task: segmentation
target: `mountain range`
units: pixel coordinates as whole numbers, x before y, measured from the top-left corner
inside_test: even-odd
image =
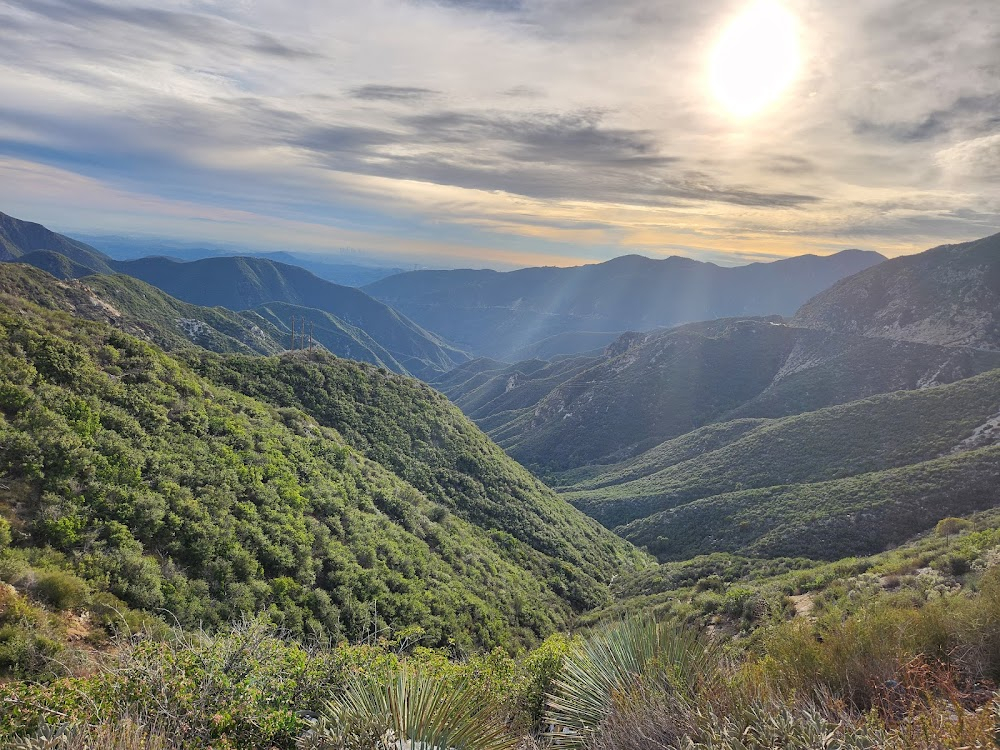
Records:
[[[795,327],[770,319],[723,319],[659,331],[625,334],[599,354],[495,367],[490,362],[474,361],[447,374],[437,385],[515,458],[542,475],[557,482],[560,473],[595,464],[617,463],[702,426],[736,419],[789,416],[892,391],[927,387],[953,382],[1000,366],[1000,353],[967,348],[900,342]]]
[[[379,265],[368,265],[358,262],[333,262],[305,253],[282,251],[263,251],[255,252],[226,245],[214,246],[200,246],[140,237],[105,235],[79,235],[77,239],[82,240],[115,260],[132,260],[153,256],[159,256],[181,261],[188,261],[221,256],[251,256],[302,267],[323,279],[345,286],[359,287],[405,270],[399,267]]]
[[[806,300],[841,279],[884,261],[878,253],[849,250],[825,257],[807,255],[766,263],[756,263],[730,268],[679,257],[657,260],[635,255],[621,257],[602,263],[569,268],[542,267],[506,272],[483,270],[419,271],[395,275],[365,286],[364,290],[470,353],[509,361],[586,352],[604,347],[624,331],[640,331],[732,316],[791,315]]]
[[[355,446],[424,492],[444,498],[450,491],[412,466],[413,433],[394,448],[385,446],[387,413],[363,416],[356,406],[374,391],[368,380],[318,371],[308,375],[260,363],[290,347],[291,320],[306,321],[318,344],[336,354],[430,381],[482,427],[507,453],[556,487],[563,499],[664,561],[720,550],[744,555],[829,557],[873,552],[902,541],[948,513],[963,515],[990,505],[1000,410],[995,398],[1000,345],[995,315],[1000,287],[1000,236],[888,261],[858,250],[727,269],[678,258],[655,261],[634,256],[576,269],[537,268],[503,274],[489,271],[413,272],[385,278],[360,290],[334,285],[299,267],[264,258],[231,256],[183,262],[160,256],[121,261],[38,226],[3,217],[2,246],[6,259],[29,263],[0,266],[0,296],[12,311],[28,302],[125,331],[177,355],[203,377],[279,408],[304,410],[322,426],[359,431],[343,422],[348,413],[380,423],[382,440],[360,439]],[[472,360],[446,337],[425,329],[374,296],[423,315],[441,316],[438,324],[477,350],[496,354]],[[409,413],[416,401],[380,391],[395,412]],[[466,519],[508,532],[517,514],[499,524],[485,516]],[[719,315],[730,316],[662,328],[657,322]],[[313,390],[322,382],[335,383],[336,397]],[[532,357],[511,364],[502,359],[519,351]]]
[[[177,300],[204,307],[223,307],[230,311],[245,313],[244,319],[261,330],[253,335],[272,339],[270,344],[242,341],[255,351],[276,352],[286,340],[290,348],[292,318],[310,325],[316,342],[341,357],[371,362],[395,371],[426,377],[467,359],[466,355],[362,291],[328,282],[300,267],[257,257],[230,256],[183,262],[159,256],[119,262],[86,245],[37,225],[0,214],[0,244],[6,260],[34,265],[61,279],[86,278],[88,285],[114,297],[116,287],[140,295],[145,293],[129,282],[97,282],[92,275],[124,274],[139,279],[176,298],[165,306],[175,306]],[[190,337],[229,314],[189,309],[175,311],[174,328]],[[163,297],[154,292],[150,295],[161,312],[164,308]]]
[[[670,561],[718,551],[765,557],[798,556],[830,559],[882,551],[927,528],[946,515],[962,516],[994,506],[1000,475],[1000,361],[994,325],[1000,269],[1000,236],[887,261],[843,280],[805,303],[787,324],[778,318],[716,320],[662,331],[626,334],[598,354],[508,365],[484,358],[466,363],[441,378],[438,385],[515,457],[555,484],[564,497],[629,540]]]

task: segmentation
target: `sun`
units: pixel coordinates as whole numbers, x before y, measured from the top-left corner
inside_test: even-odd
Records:
[[[775,102],[796,78],[800,64],[799,31],[797,19],[787,8],[773,0],[759,0],[734,19],[723,33],[713,50],[710,67],[710,82],[712,93],[722,106],[734,117],[745,118],[757,114]]]

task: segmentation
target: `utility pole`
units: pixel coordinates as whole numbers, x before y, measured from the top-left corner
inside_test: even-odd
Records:
[[[291,318],[291,339],[290,350],[295,350],[295,318],[294,314]]]
[[[309,348],[308,346],[309,351],[312,351],[313,347],[314,340],[313,336],[314,330],[314,322],[310,320],[309,343]]]

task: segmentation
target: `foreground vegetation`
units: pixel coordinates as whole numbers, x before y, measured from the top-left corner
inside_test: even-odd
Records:
[[[577,637],[552,636],[536,649],[513,657],[499,650],[457,659],[453,652],[372,637],[357,645],[302,644],[283,636],[259,619],[213,635],[172,630],[159,635],[119,633],[107,648],[60,677],[40,682],[16,682],[0,687],[0,740],[15,748],[87,749],[274,748],[309,750],[388,750],[402,746],[486,750],[545,747],[585,750],[762,750],[869,749],[925,750],[997,747],[1000,729],[995,681],[1000,673],[1000,568],[981,571],[968,590],[950,590],[929,599],[878,597],[856,602],[836,618],[799,617],[762,624],[735,641],[718,635],[740,622],[730,618],[708,633],[679,627],[676,621],[640,617],[614,622]]]
[[[945,519],[934,532],[880,557],[823,563],[799,559],[765,561],[716,555],[645,571],[616,584],[617,603],[590,617],[591,628],[573,636],[554,634],[533,650],[464,653],[454,647],[425,648],[415,633],[370,630],[354,643],[292,638],[263,616],[213,633],[160,626],[130,630],[124,617],[109,617],[106,636],[94,631],[82,638],[51,630],[53,657],[40,656],[23,678],[0,687],[0,741],[22,748],[252,748],[388,750],[402,740],[478,750],[546,746],[599,750],[653,748],[684,750],[926,748],[990,748],[998,737],[996,682],[1000,677],[1000,512],[970,519]],[[35,617],[79,624],[72,609],[57,614],[36,593],[7,586],[2,590],[3,634],[10,635],[10,623]],[[52,591],[52,581],[36,591]]]

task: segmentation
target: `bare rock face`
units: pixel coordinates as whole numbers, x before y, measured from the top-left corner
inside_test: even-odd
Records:
[[[824,330],[946,346],[958,346],[1000,351],[1000,238],[999,234],[974,242],[938,247],[920,254],[891,260],[843,280],[806,303],[793,317],[793,325]]]

